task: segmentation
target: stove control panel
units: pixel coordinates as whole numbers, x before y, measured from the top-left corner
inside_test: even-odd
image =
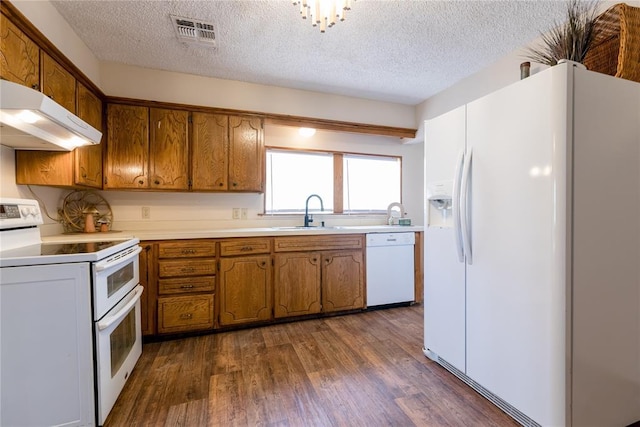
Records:
[[[0,229],[5,229],[23,227],[35,226],[43,224],[43,220],[40,208],[38,203],[36,200],[28,199],[14,199],[0,198]]]

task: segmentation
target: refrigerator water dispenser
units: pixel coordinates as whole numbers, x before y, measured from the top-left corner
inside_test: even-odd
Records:
[[[426,197],[428,201],[427,212],[427,227],[448,228],[453,228],[452,211],[452,197],[453,181],[450,180],[428,183],[426,190]]]

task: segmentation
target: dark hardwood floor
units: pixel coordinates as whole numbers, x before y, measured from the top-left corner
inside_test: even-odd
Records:
[[[422,305],[404,307],[234,331],[144,345],[142,356],[106,422],[105,427],[149,425],[184,426],[487,426],[516,426],[514,421],[451,374],[422,354],[423,334]]]

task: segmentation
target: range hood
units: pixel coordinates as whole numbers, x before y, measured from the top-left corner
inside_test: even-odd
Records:
[[[7,80],[0,80],[0,144],[22,150],[70,151],[80,146],[100,143],[103,134],[39,91],[30,88]]]

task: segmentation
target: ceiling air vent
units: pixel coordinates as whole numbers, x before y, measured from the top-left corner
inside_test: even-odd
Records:
[[[203,47],[216,48],[216,38],[213,24],[198,20],[170,15],[176,32],[176,35],[180,41],[196,44]]]

